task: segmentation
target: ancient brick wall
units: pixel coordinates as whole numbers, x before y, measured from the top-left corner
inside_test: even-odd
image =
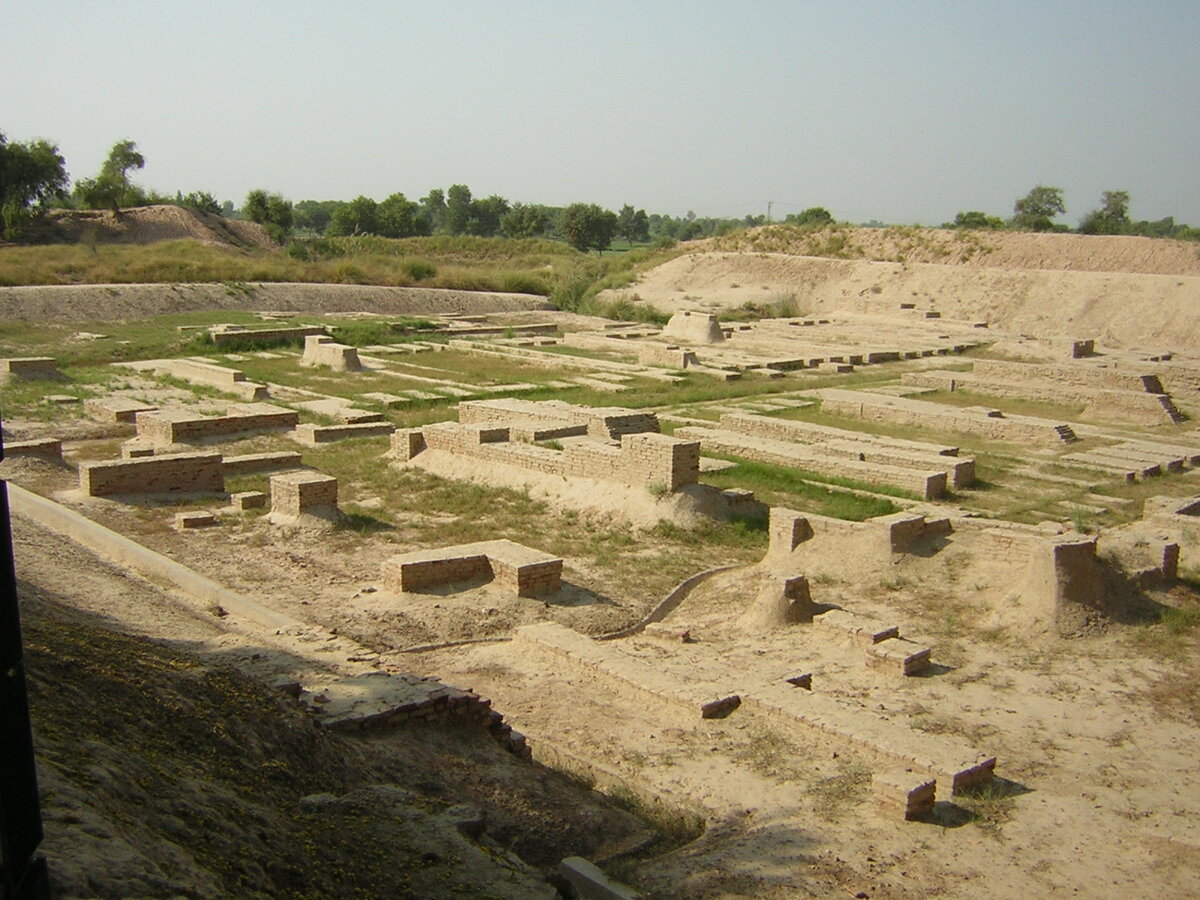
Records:
[[[224,479],[220,453],[183,453],[124,460],[81,463],[79,473],[81,490],[89,496],[104,496],[124,494],[142,494],[216,492],[224,492]]]
[[[225,416],[199,416],[187,410],[163,410],[138,414],[136,421],[138,438],[154,446],[166,446],[170,444],[196,442],[211,438],[224,437],[237,434],[248,434],[294,428],[298,423],[298,415],[295,411],[264,403],[254,403],[234,408]]]

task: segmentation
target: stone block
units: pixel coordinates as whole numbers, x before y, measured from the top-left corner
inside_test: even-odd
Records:
[[[337,343],[326,334],[307,336],[299,365],[305,367],[327,367],[336,371],[361,371],[363,367],[355,347]]]
[[[422,430],[418,428],[410,428],[395,430],[391,435],[389,456],[394,459],[402,461],[410,460],[426,448],[425,436]]]
[[[63,378],[57,369],[55,359],[48,357],[25,357],[21,358],[6,358],[0,359],[0,383],[16,380],[58,380]]]

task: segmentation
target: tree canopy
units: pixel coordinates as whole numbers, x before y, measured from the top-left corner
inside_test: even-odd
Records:
[[[601,253],[610,246],[618,225],[617,214],[603,209],[595,204],[574,203],[562,211],[561,228],[568,242],[579,251],[586,252],[590,249],[594,249]]]
[[[269,193],[261,189],[256,189],[249,192],[241,210],[243,217],[253,222],[264,225],[273,240],[282,241],[291,230],[293,225],[293,209],[291,203],[278,194]]]
[[[1102,195],[1102,207],[1087,214],[1080,224],[1079,232],[1087,234],[1121,234],[1129,232],[1131,224],[1128,214],[1130,195],[1128,191],[1105,191]]]
[[[109,208],[119,215],[121,208],[142,205],[146,200],[146,194],[130,180],[130,170],[139,170],[144,167],[145,161],[135,142],[127,139],[114,144],[98,175],[94,178],[77,181],[74,194],[86,208],[98,209]]]
[[[68,182],[64,161],[57,146],[43,140],[26,143],[9,143],[4,134],[0,131],[0,236],[9,240],[21,237],[34,215],[33,208],[42,209],[52,200],[60,197],[65,193]]]
[[[1067,230],[1055,225],[1052,220],[1055,216],[1066,212],[1062,188],[1037,185],[1025,197],[1018,199],[1014,205],[1014,215],[1011,221],[1013,227],[1021,230],[1044,231]]]

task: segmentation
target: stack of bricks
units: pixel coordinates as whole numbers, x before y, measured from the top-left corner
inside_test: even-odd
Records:
[[[336,478],[319,472],[303,471],[270,476],[271,515],[294,519],[304,516],[314,516],[325,518],[338,515],[338,483]]]
[[[55,359],[48,357],[26,357],[22,358],[6,358],[0,359],[0,384],[18,380],[57,380],[62,377],[57,369]]]
[[[81,463],[79,473],[81,490],[88,496],[104,496],[128,494],[147,494],[224,492],[224,479],[220,453],[184,453],[125,460]]]
[[[336,371],[359,371],[363,368],[356,349],[350,346],[334,342],[332,338],[326,335],[310,335],[305,338],[304,350],[299,365],[306,367],[327,367]]]
[[[225,416],[199,416],[187,410],[163,410],[139,414],[136,420],[137,440],[145,445],[160,447],[243,434],[249,434],[294,428],[298,423],[298,415],[295,411],[264,403],[254,403],[232,408]]]
[[[507,540],[497,540],[408,553],[391,557],[382,565],[382,578],[387,588],[398,592],[416,591],[429,587],[455,583],[488,576],[505,594],[512,597],[538,597],[556,593],[561,587],[562,559]]]

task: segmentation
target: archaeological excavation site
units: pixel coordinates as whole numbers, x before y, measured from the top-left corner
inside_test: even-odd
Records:
[[[1200,895],[1200,263],[1193,244],[1133,237],[998,235],[993,247],[943,233],[955,253],[818,258],[770,242],[770,228],[736,242],[695,242],[608,294],[607,301],[657,314],[611,318],[561,311],[534,294],[310,284],[0,287],[0,415],[45,835],[42,849],[61,896],[871,898]]]

